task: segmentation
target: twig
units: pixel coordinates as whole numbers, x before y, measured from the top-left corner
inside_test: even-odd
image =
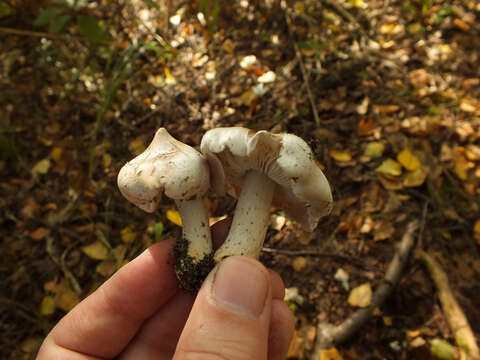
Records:
[[[10,28],[0,27],[0,33],[4,33],[9,34],[22,36],[41,37],[55,39],[77,38],[79,37],[73,35],[57,34],[53,34],[49,33],[18,29]]]
[[[321,252],[313,250],[290,250],[278,249],[263,247],[262,252],[278,254],[290,256],[302,256],[323,257],[327,257],[332,258],[336,260],[342,261],[369,271],[374,271],[378,272],[380,270],[365,264],[358,258],[351,256],[342,255],[338,254],[325,252]]]
[[[370,37],[362,26],[353,15],[352,15],[334,0],[335,1],[326,0],[322,0],[322,1],[326,6],[331,8],[337,12],[340,16],[349,21],[355,26],[356,30],[360,32],[366,39],[370,40]]]
[[[295,53],[302,75],[305,87],[306,87],[307,93],[311,106],[316,125],[320,125],[320,120],[311,89],[309,82],[309,75],[306,70],[301,53],[296,42],[294,38],[293,33],[292,25],[290,17],[289,10],[284,2],[282,0],[282,8],[284,12],[284,15],[287,26],[288,33],[291,41],[294,47]]]
[[[462,359],[480,359],[480,351],[477,345],[475,337],[466,317],[464,313],[455,298],[449,285],[448,277],[440,266],[430,255],[423,251],[418,251],[416,255],[421,262],[425,265],[436,288],[443,312],[458,345],[463,355]]]
[[[416,220],[409,224],[400,244],[399,248],[388,267],[382,283],[378,286],[373,295],[371,304],[367,307],[356,311],[353,315],[338,325],[326,323],[319,323],[317,331],[317,336],[314,353],[314,358],[319,358],[321,351],[343,342],[353,335],[371,316],[374,310],[381,306],[391,291],[398,281],[410,255],[411,251],[415,244],[414,232],[418,229],[420,223]]]

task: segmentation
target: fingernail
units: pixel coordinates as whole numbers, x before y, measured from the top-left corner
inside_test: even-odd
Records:
[[[215,275],[213,286],[213,294],[218,302],[236,312],[239,312],[252,317],[258,317],[263,311],[265,304],[269,286],[268,273],[261,268],[259,264],[255,264],[251,260],[239,257],[229,257],[221,263]]]

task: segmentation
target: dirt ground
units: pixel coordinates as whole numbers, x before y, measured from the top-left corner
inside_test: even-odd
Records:
[[[151,1],[93,1],[87,6],[75,8],[49,1],[32,2],[13,0],[0,2],[0,274],[0,359],[31,359],[51,327],[72,307],[153,242],[181,235],[173,203],[166,198],[154,214],[146,214],[123,199],[116,185],[116,175],[123,164],[145,149],[157,128],[164,127],[176,138],[197,148],[204,132],[214,127],[237,126],[296,134],[309,143],[332,188],[335,203],[331,215],[322,219],[314,233],[305,233],[299,225],[286,219],[282,209],[272,209],[272,221],[260,260],[280,273],[292,297],[288,301],[297,318],[297,329],[288,357],[292,359],[311,359],[318,322],[339,323],[358,309],[348,301],[352,290],[362,284],[378,287],[410,220],[418,219],[421,229],[416,233],[417,247],[432,255],[447,273],[453,292],[476,334],[480,334],[480,79],[480,6],[475,0],[385,1],[277,1],[220,3],[217,17],[213,1],[160,1],[156,8]],[[431,279],[422,264],[411,257],[397,286],[356,336],[336,348],[343,359],[431,359],[430,345],[433,339],[447,340],[458,356],[458,349]],[[234,214],[234,199],[208,197],[211,219]],[[33,23],[48,7],[59,8],[57,18]],[[69,17],[60,31],[51,24],[64,15]],[[81,19],[100,20],[85,30]],[[346,282],[339,281],[338,270],[349,275]]]

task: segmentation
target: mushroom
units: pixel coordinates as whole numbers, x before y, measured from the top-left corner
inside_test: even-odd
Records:
[[[238,199],[229,235],[224,243],[213,255],[216,262],[228,256],[240,254],[258,258],[261,250],[269,222],[269,211],[271,204],[286,211],[287,216],[300,223],[305,230],[313,231],[321,217],[329,214],[332,204],[332,195],[328,181],[315,162],[312,151],[305,141],[293,134],[272,134],[266,131],[254,131],[239,127],[219,128],[209,130],[203,137],[201,143],[201,152],[206,155],[210,165],[212,188],[216,194],[221,196],[227,192]]]
[[[160,128],[156,133],[152,141],[146,150],[121,168],[117,180],[120,191],[125,198],[143,210],[150,213],[157,209],[163,193],[175,201],[182,219],[182,240],[178,240],[174,248],[175,264],[175,269],[182,286],[188,290],[194,290],[200,287],[201,283],[213,266],[212,254],[213,250],[207,212],[202,198],[209,189],[210,184],[208,164],[204,156],[193,148],[173,138],[165,128]]]

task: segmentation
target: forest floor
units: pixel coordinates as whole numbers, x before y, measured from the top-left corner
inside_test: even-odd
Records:
[[[0,234],[0,358],[32,359],[44,336],[63,315],[122,266],[154,242],[181,235],[174,203],[165,199],[154,214],[146,214],[123,199],[116,185],[116,175],[123,164],[145,149],[157,128],[164,127],[176,138],[197,148],[204,132],[218,126],[237,126],[296,134],[308,142],[331,185],[335,202],[331,215],[323,219],[313,234],[306,233],[279,209],[272,209],[272,219],[261,260],[282,275],[291,296],[289,302],[297,318],[296,333],[288,356],[292,359],[311,359],[319,321],[338,323],[356,311],[351,290],[363,284],[378,287],[410,220],[420,221],[416,247],[431,254],[447,273],[454,294],[476,334],[480,333],[480,6],[475,0],[387,1],[370,0],[330,1],[289,1],[285,8],[279,1],[219,3],[218,15],[212,1],[95,1],[73,7],[66,2],[9,0],[0,2]],[[426,268],[412,256],[392,293],[355,337],[337,347],[332,359],[430,359],[432,339],[446,340],[458,355],[458,348]],[[232,214],[235,204],[231,197],[207,200],[212,220]],[[368,306],[368,294],[356,300]]]

